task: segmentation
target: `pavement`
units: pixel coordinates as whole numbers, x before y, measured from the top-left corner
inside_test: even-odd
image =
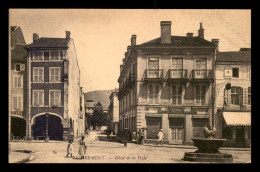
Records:
[[[30,156],[32,156],[28,153],[19,152],[11,151],[9,155],[9,163],[24,163],[30,161]]]
[[[68,143],[64,141],[52,141],[45,143],[44,141],[40,142],[11,142],[11,148],[14,150],[28,150],[32,151],[30,154],[32,158],[27,163],[192,163],[182,160],[184,156],[185,152],[193,152],[197,149],[193,146],[179,145],[157,145],[149,144],[141,145],[133,143],[128,143],[127,147],[120,143],[115,139],[111,138],[112,139],[108,140],[105,135],[94,131],[92,131],[89,136],[86,136],[85,139],[87,146],[87,151],[84,159],[78,159],[78,155],[79,139],[75,139],[73,143],[73,158],[65,158]],[[251,163],[251,149],[227,149],[223,148],[222,153],[229,153],[233,155],[233,163]],[[16,159],[10,156],[10,162],[14,162]]]

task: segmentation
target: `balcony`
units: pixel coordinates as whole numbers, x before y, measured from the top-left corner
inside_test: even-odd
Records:
[[[200,69],[194,69],[196,70],[192,70],[191,77],[191,81],[194,82],[205,82],[212,83],[213,81],[213,74],[212,70]]]
[[[145,85],[149,83],[158,83],[162,84],[164,80],[163,75],[163,69],[146,69],[143,76],[143,81]]]
[[[167,79],[168,84],[177,83],[186,83],[187,81],[187,70],[185,69],[169,69],[166,76],[166,81]]]

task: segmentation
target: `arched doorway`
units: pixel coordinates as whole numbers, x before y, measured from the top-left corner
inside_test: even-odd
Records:
[[[46,114],[43,114],[43,115],[36,116],[34,120],[34,124],[32,127],[33,131],[33,135],[34,139],[43,140],[45,139],[46,133],[46,126],[48,126],[48,135],[50,140],[63,140],[63,127],[62,123],[61,118],[55,115],[50,114],[49,113],[46,121]],[[48,122],[48,125],[45,124]]]
[[[16,117],[12,116],[11,119],[11,135],[16,137],[20,137],[18,138],[23,139],[26,135],[26,120],[24,118]]]

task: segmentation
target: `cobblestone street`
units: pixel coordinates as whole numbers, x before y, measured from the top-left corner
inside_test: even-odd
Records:
[[[74,150],[73,149],[75,159],[71,158],[66,158],[65,156],[66,154],[67,142],[59,141],[50,141],[48,144],[42,141],[24,142],[11,142],[12,149],[17,150],[28,150],[32,151],[34,159],[28,163],[191,163],[182,160],[185,152],[194,152],[197,148],[189,147],[176,147],[149,145],[139,145],[132,143],[128,143],[127,147],[124,147],[122,143],[119,143],[113,140],[113,141],[108,142],[105,135],[100,134],[95,132],[91,132],[91,134],[85,139],[88,147],[86,155],[86,159],[76,159],[78,155],[78,143],[77,139],[73,144]],[[239,150],[234,150],[222,149],[221,152],[226,153],[230,153],[233,155],[233,159],[234,163],[251,163],[251,151]]]

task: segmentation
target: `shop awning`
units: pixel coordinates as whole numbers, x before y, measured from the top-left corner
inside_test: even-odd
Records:
[[[162,117],[162,114],[154,113],[146,113],[145,116],[148,117]]]
[[[223,116],[226,122],[227,126],[251,126],[251,112],[223,112]]]

